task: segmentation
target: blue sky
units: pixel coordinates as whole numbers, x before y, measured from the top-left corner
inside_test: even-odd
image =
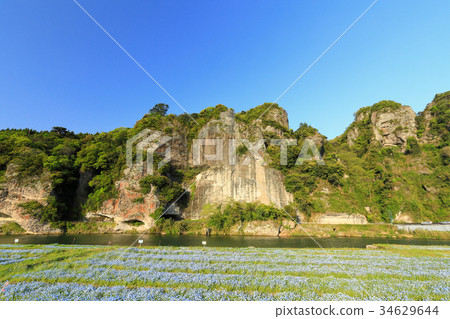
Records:
[[[222,104],[240,111],[275,100],[359,15],[374,1],[370,0],[238,1],[173,1],[77,0],[94,18],[168,91],[190,112],[198,112],[206,107]],[[108,131],[118,127],[132,127],[155,103],[169,103],[171,113],[179,114],[183,111],[99,29],[72,0],[2,0],[0,6],[0,128],[30,128],[45,130],[57,125],[79,132]],[[291,128],[296,129],[300,122],[306,122],[318,128],[322,134],[332,138],[342,133],[351,122],[357,109],[384,99],[391,99],[410,106],[418,113],[437,93],[450,90],[450,24],[448,20],[450,1],[380,0],[278,103],[288,111]]]

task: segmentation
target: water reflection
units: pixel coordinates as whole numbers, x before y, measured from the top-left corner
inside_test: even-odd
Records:
[[[274,248],[317,248],[318,246],[312,239],[305,237],[280,238],[274,237],[244,236],[213,236],[191,235],[145,235],[142,237],[144,246],[202,246],[202,242],[206,240],[206,246],[213,247],[247,247],[251,246],[255,247]],[[57,236],[49,235],[12,235],[0,236],[0,244],[13,244],[15,239],[19,239],[19,244],[65,244],[88,245],[111,245],[130,246],[139,236],[139,234],[82,234],[80,235],[61,235]],[[359,238],[314,238],[318,243],[325,248],[365,248],[366,245],[383,243],[390,244],[413,245],[450,245],[450,240],[412,239]]]

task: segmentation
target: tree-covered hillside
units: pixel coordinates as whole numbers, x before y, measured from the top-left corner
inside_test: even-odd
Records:
[[[297,145],[288,146],[287,165],[280,165],[280,147],[266,142],[266,158],[271,166],[285,175],[285,189],[293,195],[294,201],[285,208],[290,212],[303,214],[307,218],[317,214],[329,212],[341,213],[358,213],[366,216],[370,222],[388,222],[401,212],[415,222],[427,220],[441,221],[450,219],[450,91],[436,96],[423,112],[414,117],[413,128],[411,122],[403,123],[403,117],[411,119],[408,108],[392,101],[383,101],[361,109],[355,113],[355,120],[340,137],[330,141],[309,124],[301,123],[295,130],[263,113],[270,104],[261,105],[248,111],[236,114],[236,120],[250,126],[258,119],[257,125],[272,128],[263,134],[266,140],[280,137],[297,140]],[[221,113],[228,110],[224,105],[210,107],[199,113],[178,115],[167,114],[167,105],[158,104],[131,128],[121,128],[108,132],[93,134],[76,134],[62,127],[55,127],[50,131],[37,132],[31,129],[16,130],[10,129],[0,131],[0,187],[13,183],[20,185],[29,185],[39,180],[48,184],[49,192],[45,202],[31,201],[21,204],[25,213],[49,222],[80,220],[86,212],[99,210],[104,201],[118,196],[116,184],[123,176],[126,167],[125,146],[128,139],[144,129],[159,130],[170,136],[183,136],[188,152],[201,128],[212,120],[218,120]],[[182,193],[187,182],[192,180],[202,169],[187,165],[175,166],[168,164],[157,171],[155,177],[147,178],[140,183],[143,196],[154,186],[160,197],[161,210]],[[296,162],[306,139],[314,141],[326,165],[320,165],[313,161],[306,161],[298,166]],[[233,217],[213,215],[218,223],[227,223],[231,220],[240,221],[239,209],[245,210],[246,205],[230,204],[227,209]],[[278,216],[280,212],[261,206],[252,206],[260,220],[266,211],[268,218]],[[86,196],[80,195],[79,188],[86,175],[89,179]],[[248,152],[244,145],[237,147],[238,156]],[[392,128],[386,128],[387,117]],[[246,214],[245,220],[253,216]],[[281,109],[277,104],[273,109]]]

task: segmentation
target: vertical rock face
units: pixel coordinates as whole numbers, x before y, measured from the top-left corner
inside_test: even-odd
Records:
[[[144,195],[140,191],[139,181],[144,175],[142,172],[126,168],[124,177],[116,183],[116,189],[118,193],[117,197],[109,200],[105,201],[100,209],[94,213],[90,213],[89,217],[103,216],[113,219],[118,225],[119,230],[127,230],[126,222],[138,221],[142,222],[147,226],[153,225],[153,219],[149,215],[154,212],[159,205],[159,202],[154,192]]]
[[[189,155],[187,147],[188,143],[186,135],[177,132],[172,135],[171,139],[168,144],[172,148],[171,157],[171,165],[177,168],[187,168],[189,164]],[[163,154],[167,145],[163,145],[157,152]]]
[[[29,233],[60,233],[60,230],[51,228],[48,224],[42,224],[35,218],[24,214],[24,209],[19,205],[32,201],[37,201],[45,206],[47,198],[50,194],[52,189],[49,176],[40,176],[31,178],[25,182],[19,182],[15,180],[14,167],[11,165],[8,166],[7,175],[8,182],[0,185],[0,214],[6,219],[10,219],[17,223]]]
[[[284,184],[284,178],[278,171],[258,164],[253,160],[249,165],[239,165],[233,166],[213,167],[199,174],[196,179],[196,185],[191,208],[186,217],[196,219],[203,217],[208,213],[205,209],[208,205],[220,205],[230,201],[253,202],[257,202],[269,205],[273,204],[278,207],[282,207],[290,203],[293,199],[291,194],[285,191]]]
[[[187,139],[179,133],[173,137],[170,144],[172,157],[171,164],[175,167],[200,167],[204,170],[196,176],[189,206],[183,212],[175,205],[165,215],[169,214],[174,216],[192,219],[198,219],[207,215],[205,208],[210,205],[220,205],[229,201],[256,202],[283,207],[293,201],[293,196],[285,191],[283,175],[278,171],[269,167],[268,163],[263,163],[265,147],[263,140],[263,132],[271,132],[281,137],[283,130],[259,123],[252,125],[236,121],[234,112],[229,110],[221,113],[219,119],[212,120],[199,130],[197,135],[198,147],[192,146],[189,153]],[[145,176],[145,170],[126,169],[123,178],[116,183],[117,197],[104,202],[98,211],[91,213],[91,217],[100,216],[109,217],[119,224],[120,230],[126,230],[126,222],[140,220],[149,227],[154,221],[149,215],[159,207],[158,195],[154,189],[147,196],[140,193],[139,180]],[[254,145],[258,143],[257,153],[261,156],[256,162],[250,151],[238,157],[236,148],[244,143],[244,139]],[[273,109],[268,112],[271,119],[279,121],[281,126],[288,127],[286,111],[279,109]],[[216,145],[209,145],[211,141],[216,141]]]
[[[283,207],[293,201],[292,194],[285,191],[283,175],[263,162],[265,146],[262,142],[258,153],[261,157],[256,160],[249,151],[241,156],[236,155],[236,148],[243,143],[244,139],[255,145],[263,138],[264,127],[252,126],[236,121],[232,111],[222,112],[219,120],[212,121],[199,131],[198,139],[214,139],[223,146],[205,146],[199,153],[202,158],[196,160],[207,169],[196,177],[195,191],[190,206],[185,213],[186,218],[198,219],[208,214],[206,207],[213,205],[220,205],[230,201],[257,202],[269,205],[272,204]],[[213,161],[209,161],[205,158],[205,154],[217,154],[218,147],[223,149],[221,159]],[[284,125],[288,125],[286,116]],[[192,153],[193,157],[199,154]]]
[[[407,138],[416,136],[416,124],[415,120],[416,116],[415,112],[408,106],[403,106],[398,110],[387,112],[374,112],[371,116],[371,121],[374,126],[374,130],[375,140],[379,142],[383,147],[388,146],[398,146],[403,149],[406,147]]]
[[[89,194],[89,183],[92,179],[93,177],[93,173],[92,171],[89,171],[85,172],[80,172],[80,179],[79,177],[77,188],[75,192],[75,197],[73,203],[73,210],[77,210],[81,209],[83,202],[84,204],[87,199]]]
[[[263,114],[262,118],[257,120],[253,125],[257,125],[262,132],[270,133],[274,133],[276,135],[281,138],[283,135],[283,131],[278,127],[274,127],[266,124],[268,119],[272,122],[277,124],[286,129],[289,129],[288,115],[284,109],[279,108],[275,108],[271,107],[265,114]]]
[[[417,132],[416,123],[416,114],[409,106],[399,105],[399,107],[395,109],[386,108],[386,109],[376,111],[369,107],[361,112],[356,118],[354,122],[346,134],[349,146],[353,146],[356,140],[360,135],[362,130],[368,126],[369,126],[373,136],[372,143],[376,143],[382,147],[397,146],[404,150],[406,147],[407,139],[410,137],[415,137]]]

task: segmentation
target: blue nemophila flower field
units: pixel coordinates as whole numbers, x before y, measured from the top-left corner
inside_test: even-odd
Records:
[[[145,249],[92,246],[40,246],[0,245],[0,283],[4,290],[0,292],[0,300],[450,300],[450,247],[418,247],[384,246],[377,250],[353,249],[329,249],[325,251],[318,249],[197,248],[158,247]]]

